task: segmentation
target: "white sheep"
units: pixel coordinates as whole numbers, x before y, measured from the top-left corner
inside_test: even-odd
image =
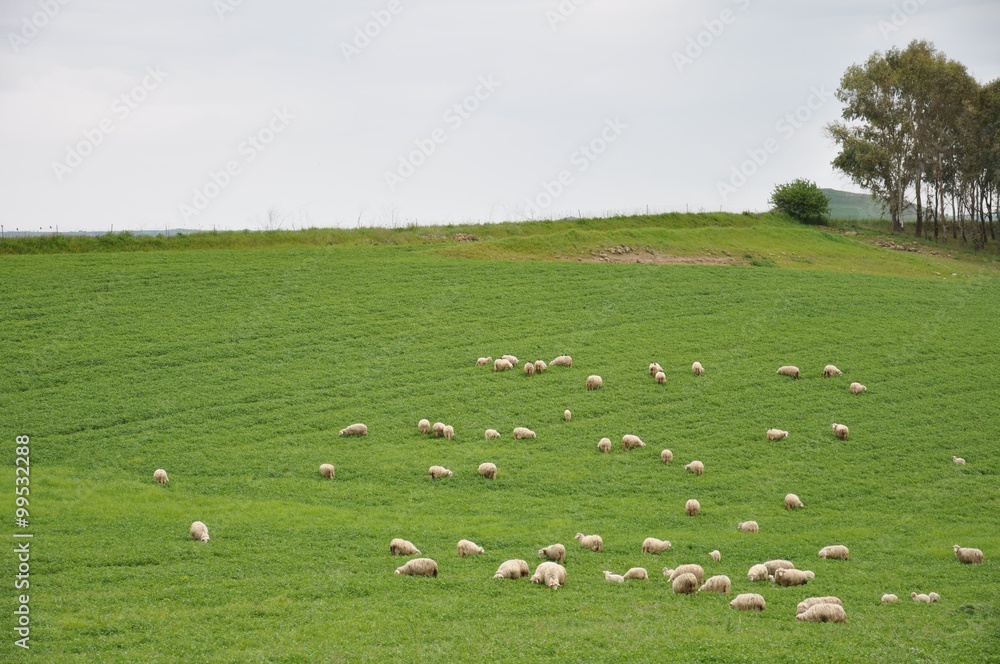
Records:
[[[535,372],[535,368],[533,363],[526,362],[523,370],[526,377],[532,377]]]
[[[660,371],[655,376],[656,383],[660,385],[664,385],[666,380],[666,376],[664,372]]]
[[[832,427],[833,432],[836,437],[841,440],[847,440],[849,436],[849,429],[846,425],[834,423]]]
[[[566,569],[561,565],[554,562],[544,562],[537,567],[535,573],[531,578],[531,583],[536,584],[543,584],[549,588],[554,590],[566,585]]]
[[[673,457],[673,452],[669,449],[664,449],[661,453],[660,457],[662,462],[665,464],[669,464],[672,463]]]
[[[797,615],[805,612],[810,608],[819,604],[829,603],[830,604],[842,604],[842,602],[839,598],[832,596],[828,596],[824,597],[814,597],[805,599],[797,605]]]
[[[963,548],[956,544],[953,548],[955,555],[959,562],[966,564],[981,564],[984,560],[984,554],[979,548]]]
[[[690,516],[697,516],[700,512],[701,507],[699,501],[695,499],[689,499],[685,505],[685,509],[686,513]]]
[[[494,361],[494,372],[499,372],[511,370],[513,369],[513,364],[506,360],[502,359],[498,359]]]
[[[572,415],[571,411],[568,409],[566,409],[563,414],[565,422],[566,421],[567,422],[571,421]]]
[[[441,466],[434,465],[429,468],[428,474],[432,480],[434,480],[448,477],[452,477],[453,473],[449,470]]]
[[[641,567],[635,567],[629,569],[623,576],[625,580],[648,580],[649,576],[647,570]]]
[[[633,435],[625,435],[622,439],[622,448],[627,451],[636,448],[645,448],[646,444],[637,436]]]
[[[797,495],[792,493],[788,493],[785,497],[784,501],[786,510],[791,510],[799,508],[804,508],[804,505]]]
[[[823,373],[823,377],[826,378],[838,376],[842,376],[843,372],[834,365],[827,365],[824,369]]]
[[[153,478],[156,483],[161,484],[166,484],[169,480],[166,471],[163,469],[158,469],[154,471]]]
[[[431,423],[426,419],[421,419],[418,423],[418,429],[419,433],[424,434],[429,434],[431,431]]]
[[[585,535],[582,533],[577,533],[574,537],[574,539],[578,540],[581,547],[597,552],[603,551],[603,540],[600,535]]]
[[[357,423],[340,430],[339,435],[342,436],[368,436],[368,427],[362,423]]]
[[[767,430],[767,441],[778,441],[786,439],[789,435],[789,432],[775,428]]]
[[[601,452],[606,454],[610,453],[611,449],[611,443],[610,439],[606,438],[602,438],[599,442],[597,446]]]
[[[934,592],[929,592],[928,596],[932,603],[935,602],[939,602],[940,600],[940,596],[938,593]]]
[[[450,441],[454,438],[455,432],[454,428],[450,425],[446,425],[444,428],[443,433],[444,438]]]
[[[883,594],[881,601],[882,604],[893,603],[898,601],[898,596],[894,594]]]
[[[497,478],[497,466],[492,463],[482,463],[478,468],[478,473],[483,477],[487,479],[494,480]]]
[[[390,543],[390,554],[402,556],[420,555],[421,551],[414,546],[410,541],[398,538],[394,538]]]
[[[955,456],[952,456],[953,463],[956,465],[962,466],[966,465],[966,460],[963,458]],[[160,472],[162,471],[158,471],[156,472]],[[155,473],[154,476],[155,478]]]
[[[549,363],[549,366],[563,366],[568,368],[572,368],[573,364],[572,357],[565,355],[556,358]]]
[[[538,551],[538,557],[547,559],[561,564],[565,563],[566,557],[566,550],[565,546],[559,543],[556,543],[543,548]]]
[[[210,540],[207,525],[200,521],[196,521],[191,524],[189,531],[191,537],[196,540],[206,542]]]
[[[670,550],[672,545],[670,541],[657,539],[658,538],[648,537],[642,542],[642,553],[647,554],[656,554]]]
[[[540,359],[535,361],[534,365],[535,369],[535,373],[538,374],[544,373],[547,369],[547,364],[542,360]]]
[[[830,559],[849,560],[849,548],[843,545],[831,545],[823,548],[819,551],[818,556],[824,559]]]
[[[813,622],[834,622],[841,623],[847,621],[846,613],[842,605],[836,604],[817,604],[809,609],[805,612],[797,615],[795,619],[798,621]]]
[[[731,587],[731,581],[729,577],[725,575],[717,575],[710,578],[699,588],[698,592],[714,592],[718,593],[729,594]]]
[[[617,583],[624,583],[625,579],[624,576],[612,573],[612,572],[606,570],[603,572],[606,581]]]
[[[767,581],[770,575],[766,566],[762,564],[758,564],[751,567],[748,572],[748,580],[752,582],[763,581]]]
[[[506,354],[500,358],[507,361],[513,366],[519,366],[519,361],[517,357],[512,355]]]
[[[491,429],[487,429],[485,432],[485,438],[487,441],[495,439],[500,439],[501,435],[497,430]]]
[[[673,581],[679,576],[683,574],[691,574],[695,576],[696,580],[699,585],[703,583],[705,578],[704,570],[701,565],[695,564],[683,564],[674,569],[667,568],[663,568],[663,574],[667,577],[669,581]]]
[[[778,569],[795,569],[795,565],[790,561],[782,559],[775,559],[763,563],[763,565],[767,571],[768,575],[773,575]]]
[[[696,376],[700,376],[704,374],[705,370],[701,363],[696,361],[692,365],[691,369],[692,373]]]
[[[492,357],[479,357],[476,363],[476,367],[486,366],[493,361]]]
[[[432,431],[435,438],[439,438],[443,436],[445,432],[446,426],[443,422],[435,422],[432,427]]]
[[[537,438],[535,432],[527,428],[523,427],[518,427],[513,430],[513,436],[514,440],[531,439]]]
[[[853,382],[850,386],[850,391],[852,395],[857,395],[863,392],[867,392],[867,387],[862,384],[857,382]]]
[[[684,470],[690,471],[697,476],[703,475],[704,471],[704,463],[698,460],[695,460],[684,466]]]
[[[515,579],[526,578],[530,576],[530,570],[527,562],[520,559],[514,559],[506,561],[500,565],[494,577],[498,579]]]
[[[776,374],[786,376],[792,377],[797,380],[800,376],[800,373],[798,367],[787,365],[789,366],[782,366],[777,370]]]
[[[600,389],[603,385],[603,381],[601,377],[597,375],[592,375],[587,377],[586,383],[586,387],[587,391],[590,391]]]
[[[815,577],[814,572],[794,569],[780,569],[774,572],[774,581],[777,585],[785,587],[803,585],[807,583]]]
[[[759,533],[759,524],[755,521],[748,521],[746,522],[740,522],[737,527],[741,532],[750,533]]]
[[[660,364],[654,362],[649,365],[649,375],[654,378],[657,373],[662,373],[663,369]]]
[[[919,594],[915,592],[911,592],[911,599],[916,602],[930,604],[932,599],[926,594]]]
[[[762,595],[751,593],[739,595],[730,602],[730,607],[736,610],[743,611],[755,610],[759,611],[763,611],[767,608],[765,600]]]
[[[427,558],[417,558],[409,561],[395,570],[395,574],[400,575],[423,576],[436,578],[438,575],[438,568],[437,564],[434,560]]]
[[[672,580],[672,589],[675,594],[694,594],[698,591],[699,583],[694,574],[689,573],[685,573],[679,575]]]
[[[469,540],[462,539],[457,544],[457,552],[459,556],[463,558],[467,556],[484,554],[484,548]]]
[[[322,464],[320,467],[321,476],[327,478],[331,480],[335,479],[335,467],[331,464]]]
[[[709,553],[709,556],[716,562],[720,562],[721,560],[721,552],[717,550],[714,550]]]

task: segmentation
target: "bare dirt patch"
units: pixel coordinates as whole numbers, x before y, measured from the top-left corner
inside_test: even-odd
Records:
[[[624,245],[619,245],[591,251],[591,256],[577,259],[584,262],[623,263],[665,265],[748,265],[749,261],[729,255],[725,252],[718,252],[723,255],[695,255],[687,256],[666,254],[655,250],[650,247],[637,248]]]

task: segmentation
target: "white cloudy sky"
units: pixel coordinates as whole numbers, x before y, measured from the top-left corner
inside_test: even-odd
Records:
[[[764,210],[773,184],[803,176],[837,188],[853,188],[829,166],[836,152],[822,129],[841,112],[833,93],[844,70],[876,51],[926,38],[984,82],[1000,76],[996,29],[1000,22],[1000,3],[995,0],[390,0],[266,2],[262,0],[1,0],[0,13],[0,149],[1,223],[8,229],[261,228],[264,212],[273,207],[285,215],[285,227],[497,220],[643,210]],[[364,48],[346,56],[343,47],[390,5],[399,10]],[[390,186],[386,176],[432,135],[439,139],[432,154]],[[762,163],[753,175],[723,195],[719,188],[753,152]],[[702,41],[701,53],[678,66],[691,40]],[[450,109],[464,102],[474,110],[461,117]],[[580,147],[593,144],[599,155],[581,156]],[[781,121],[798,110],[802,122]],[[773,154],[760,151],[770,139]]]

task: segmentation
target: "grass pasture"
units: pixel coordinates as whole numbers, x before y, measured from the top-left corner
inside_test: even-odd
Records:
[[[32,653],[11,646],[13,598],[6,592],[0,659],[62,662],[649,661],[754,662],[1000,662],[1000,411],[998,309],[1000,286],[991,266],[956,264],[972,277],[944,280],[906,276],[915,257],[871,248],[899,270],[775,269],[500,260],[471,257],[487,243],[459,246],[298,246],[264,249],[0,256],[0,407],[5,455],[3,486],[13,487],[14,436],[31,434]],[[568,545],[568,586],[553,593],[523,581],[493,581],[498,564],[513,557],[537,564],[537,548],[558,541]],[[732,596],[674,597],[659,569],[691,561],[734,580]],[[474,367],[476,357],[510,352],[524,361],[570,353],[576,365],[531,378]],[[749,565],[782,556],[817,574],[805,588],[781,588],[746,581]],[[405,578],[391,573],[406,560],[387,554],[392,537],[409,538],[441,567],[439,579]],[[794,606],[807,596],[841,596],[850,618],[846,625],[798,624]],[[603,435],[617,443],[626,432],[642,436],[647,449],[600,455],[595,446]],[[421,417],[454,424],[458,436],[451,442],[426,438],[415,431]],[[761,592],[769,604],[763,614],[733,612],[726,604],[740,592]],[[609,585],[600,572],[646,566],[651,581]],[[955,542],[985,550],[984,566],[960,566],[950,550]],[[603,535],[604,553],[583,552],[571,539],[577,531]],[[818,560],[816,551],[835,542],[851,547],[850,562]],[[671,552],[644,557],[639,546],[648,535],[672,540]],[[459,560],[454,544],[465,537],[485,547],[486,555]],[[359,420],[369,424],[368,439],[339,439],[336,430]],[[186,528],[196,518],[209,524],[211,543],[192,542]],[[431,483],[425,472],[434,463],[453,469],[454,478]],[[934,590],[943,596],[940,604],[915,605],[907,595]],[[655,359],[667,370],[667,386],[657,386],[645,369]],[[788,514],[781,503],[786,492],[798,493],[807,509]],[[538,432],[538,440],[513,442],[510,431],[523,424]],[[799,382],[773,375],[786,362],[804,369]],[[833,421],[851,426],[851,440],[839,443],[829,429]],[[604,389],[588,394],[583,383],[590,372],[604,376]],[[484,460],[499,465],[495,483],[475,474]],[[703,515],[689,519],[682,509],[691,496],[701,500]],[[763,439],[771,425],[792,432],[781,444]],[[337,480],[325,481],[317,471],[324,461],[337,465]],[[757,519],[759,535],[737,533],[737,522]],[[695,458],[707,465],[702,478],[682,471]],[[827,362],[845,370],[841,379],[819,377]],[[157,466],[171,474],[166,488],[151,482]],[[17,563],[6,553],[0,569],[11,580]],[[882,592],[899,594],[899,605],[879,606]],[[846,389],[855,379],[870,392],[853,398]],[[663,447],[675,452],[671,467],[658,462]],[[501,441],[483,441],[486,427],[502,431]],[[699,379],[688,372],[695,359],[708,369]],[[951,464],[952,453],[969,459],[964,469]]]

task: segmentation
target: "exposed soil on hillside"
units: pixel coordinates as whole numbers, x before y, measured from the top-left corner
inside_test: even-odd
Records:
[[[591,251],[591,256],[576,259],[583,262],[622,263],[664,265],[746,265],[750,262],[744,259],[731,256],[723,252],[717,252],[722,255],[695,255],[687,256],[666,254],[655,250],[650,247],[641,248],[624,245],[620,245]]]

